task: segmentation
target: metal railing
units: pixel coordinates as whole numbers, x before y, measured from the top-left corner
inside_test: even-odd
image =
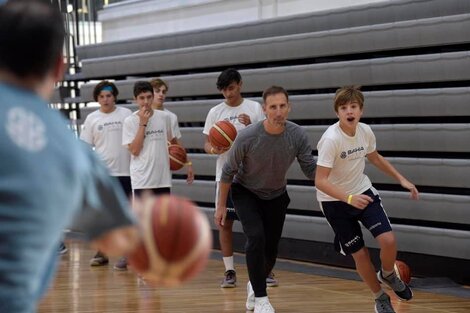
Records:
[[[70,79],[71,75],[75,75],[81,71],[81,66],[76,53],[76,47],[80,45],[89,44],[93,44],[101,42],[101,26],[97,19],[98,13],[105,6],[114,3],[123,1],[121,0],[51,0],[51,2],[59,8],[63,15],[64,23],[66,34],[63,53],[66,66],[65,80],[59,83],[57,87],[61,99],[78,96],[79,92],[80,81],[76,79]],[[73,122],[80,116],[79,103],[55,103],[50,106],[59,110],[70,119],[72,128],[74,128]]]
[[[68,67],[67,74],[74,74],[80,71],[80,65],[76,56],[76,47],[83,44],[90,44],[97,43],[101,41],[100,35],[96,29],[99,27],[97,19],[97,11],[103,8],[109,1],[103,0],[51,0],[54,4],[58,6],[63,14],[64,24],[66,31],[66,39],[64,47],[64,55]]]

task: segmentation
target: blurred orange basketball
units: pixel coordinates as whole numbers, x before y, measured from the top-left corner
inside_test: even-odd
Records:
[[[409,284],[411,281],[411,272],[410,268],[405,262],[398,260],[396,260],[395,265],[394,267],[397,274],[401,280],[407,284]]]
[[[187,162],[187,155],[185,149],[181,146],[176,144],[172,144],[168,146],[170,163],[170,170],[175,171],[181,169]]]
[[[209,131],[209,140],[212,146],[218,148],[230,148],[237,135],[237,131],[233,124],[226,120],[222,120],[217,122]]]
[[[157,197],[144,197],[141,201],[139,213],[141,224],[143,240],[141,245],[128,256],[129,266],[147,281],[160,285],[173,286],[189,280],[205,268],[212,246],[212,234],[207,218],[194,203],[186,199],[171,195],[166,195]]]

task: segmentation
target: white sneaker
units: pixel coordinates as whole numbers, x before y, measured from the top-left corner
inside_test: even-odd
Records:
[[[255,295],[250,281],[248,281],[247,286],[247,292],[246,309],[249,311],[253,311],[255,307]]]
[[[275,311],[273,307],[271,305],[268,298],[266,296],[266,299],[255,301],[254,313],[275,313]]]

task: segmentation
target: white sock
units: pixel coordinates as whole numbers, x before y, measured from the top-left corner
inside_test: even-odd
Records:
[[[234,260],[233,255],[229,257],[223,257],[223,261],[225,266],[225,269],[226,271],[231,270],[235,270],[234,265]]]
[[[374,293],[375,299],[377,299],[385,293],[383,289],[380,289],[380,291],[376,293]]]
[[[266,297],[255,297],[255,303],[258,303],[269,302],[268,296],[264,296]]]
[[[387,271],[382,268],[382,274],[384,278],[389,276],[393,274],[395,272],[394,270],[390,271]]]

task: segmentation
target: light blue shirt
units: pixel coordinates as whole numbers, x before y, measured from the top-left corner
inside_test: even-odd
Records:
[[[44,101],[30,91],[0,83],[0,290],[0,312],[25,312],[34,311],[33,307],[47,285],[49,278],[46,274],[53,267],[56,256],[56,250],[63,231],[73,222],[73,228],[83,232],[88,239],[96,238],[113,228],[130,225],[135,222],[128,207],[128,202],[118,183],[110,177],[105,167],[88,146],[75,138],[68,128],[65,120],[59,112],[49,109]]]

